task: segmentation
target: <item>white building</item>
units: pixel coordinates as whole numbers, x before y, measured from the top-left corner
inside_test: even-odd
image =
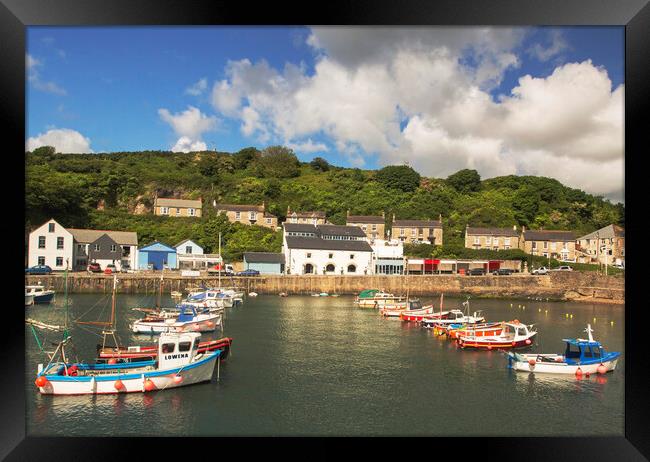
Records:
[[[199,270],[213,267],[222,263],[221,257],[217,254],[204,254],[204,249],[195,242],[189,239],[186,239],[175,245],[176,251],[177,261],[179,269],[188,269]]]
[[[372,255],[372,249],[366,240],[366,235],[359,227],[351,226],[293,224],[284,222],[283,251],[285,258],[285,266],[287,274],[313,274],[354,275],[373,274]]]
[[[66,229],[53,219],[52,219],[30,232],[28,243],[28,267],[43,264],[50,266],[54,270],[63,270],[67,268],[73,270],[85,270],[90,262],[98,262],[103,269],[110,263],[115,264],[118,270],[127,263],[131,268],[137,268],[137,234],[133,232],[77,229],[70,228]]]
[[[176,251],[178,256],[183,255],[203,255],[203,248],[193,241],[189,239],[186,239],[175,245]]]
[[[372,245],[373,255],[373,266],[375,274],[404,274],[404,265],[403,242],[399,240],[374,240]]]
[[[54,270],[65,270],[66,268],[71,269],[73,264],[73,235],[56,221],[52,219],[30,232],[28,243],[28,267],[39,265],[48,265]]]

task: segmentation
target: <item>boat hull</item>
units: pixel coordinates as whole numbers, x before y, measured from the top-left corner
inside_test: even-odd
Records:
[[[601,365],[605,366],[607,372],[615,370],[618,361],[618,357],[612,360],[607,360],[600,362],[595,362],[588,364],[567,364],[563,359],[563,355],[549,354],[528,354],[524,355],[518,354],[517,358],[523,358],[523,360],[515,360],[512,355],[509,355],[509,367],[517,371],[527,372],[572,375],[576,375],[579,368],[582,374],[598,374],[598,369]],[[551,360],[549,361],[539,361],[540,356]],[[560,358],[561,361],[552,361],[556,358]],[[533,363],[529,363],[532,359]]]
[[[125,362],[147,360],[155,359],[158,355],[158,349],[156,345],[146,346],[142,346],[126,347],[122,346],[117,348],[101,348],[101,345],[98,345],[98,362],[114,359],[118,361]],[[232,338],[221,339],[203,342],[199,343],[197,353],[205,353],[218,350],[222,350],[220,358],[223,360],[227,358],[232,342]]]
[[[177,367],[163,370],[144,372],[122,373],[92,376],[69,376],[45,375],[47,382],[43,387],[38,387],[41,394],[59,395],[108,394],[145,392],[145,383],[148,379],[155,385],[153,390],[161,390],[194,384],[211,380],[217,360],[220,354],[218,351],[210,354],[205,358],[184,367]],[[182,376],[182,381],[178,382],[174,379],[176,375]],[[115,387],[118,379],[122,384],[119,390]]]
[[[47,304],[51,303],[54,298],[55,294],[53,291],[52,293],[50,293],[39,295],[33,295],[33,303],[36,304]]]
[[[502,339],[491,337],[477,337],[461,336],[456,340],[461,348],[471,348],[491,350],[494,349],[506,349],[530,347],[534,342],[534,338],[536,335],[536,331],[523,338],[515,340]]]
[[[221,316],[210,316],[198,320],[186,322],[177,322],[173,323],[159,322],[135,321],[132,326],[132,331],[135,333],[152,334],[159,334],[165,332],[211,332],[221,325],[222,320]]]

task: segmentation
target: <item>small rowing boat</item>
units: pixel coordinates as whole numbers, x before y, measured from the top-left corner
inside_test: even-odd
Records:
[[[493,349],[505,349],[527,347],[531,346],[537,333],[532,329],[532,325],[528,326],[516,320],[505,323],[500,334],[483,336],[473,335],[462,335],[457,338],[457,342],[461,348],[472,348],[492,350]]]

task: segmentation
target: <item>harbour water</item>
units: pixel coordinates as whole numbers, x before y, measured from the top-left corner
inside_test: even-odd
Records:
[[[531,352],[563,352],[562,338],[583,336],[587,322],[592,324],[595,338],[609,350],[623,352],[614,373],[580,379],[510,371],[503,353],[496,351],[467,351],[415,324],[382,318],[376,310],[357,308],[349,296],[335,298],[299,296],[283,298],[269,295],[246,299],[242,306],[227,309],[224,330],[202,336],[207,339],[229,336],[234,338],[231,355],[220,367],[220,376],[207,383],[154,393],[95,396],[42,396],[34,385],[36,365],[44,359],[30,328],[26,326],[26,369],[25,373],[27,433],[31,435],[110,436],[332,435],[475,436],[622,436],[624,431],[624,306],[594,304],[501,299],[471,299],[471,311],[481,309],[488,321],[519,319],[527,324],[534,323],[539,333]],[[129,324],[140,316],[130,308],[154,304],[154,296],[117,296],[117,326],[123,344],[152,344],[157,337],[130,333]],[[78,294],[70,295],[70,319],[107,319],[110,312],[110,295]],[[60,293],[54,305],[26,307],[26,316],[53,324],[61,324],[64,318],[63,297]],[[71,331],[80,359],[92,360],[99,337],[87,327],[76,326]],[[458,308],[463,300],[445,297],[445,309]],[[47,343],[62,334],[48,334]],[[162,304],[171,306],[169,297]]]

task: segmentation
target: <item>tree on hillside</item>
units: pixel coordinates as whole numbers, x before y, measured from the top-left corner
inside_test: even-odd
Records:
[[[40,155],[52,155],[56,153],[56,151],[55,147],[51,146],[42,146],[35,149],[34,148],[33,154]]]
[[[459,192],[464,193],[469,193],[478,191],[480,189],[481,179],[477,171],[472,169],[463,169],[449,176],[446,181],[451,186]]]
[[[320,157],[316,157],[310,162],[310,166],[315,170],[324,172],[329,171],[330,167],[330,164],[324,159]]]
[[[378,182],[387,188],[408,192],[416,191],[420,183],[421,177],[419,173],[409,166],[405,165],[401,165],[399,166],[388,166],[383,168],[376,173],[375,178]]]
[[[256,160],[254,169],[257,175],[264,178],[292,178],[300,175],[300,163],[297,157],[291,149],[281,146],[272,146],[263,150],[259,159]]]
[[[259,158],[261,154],[259,150],[254,147],[249,147],[241,150],[234,154],[233,154],[232,158],[234,167],[238,170],[242,170],[248,168],[249,164]]]

